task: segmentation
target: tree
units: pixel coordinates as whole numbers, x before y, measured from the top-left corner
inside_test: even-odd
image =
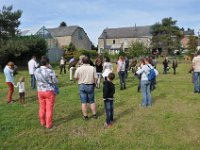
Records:
[[[145,56],[149,54],[150,52],[144,45],[143,43],[139,42],[133,42],[135,43],[131,43],[130,48],[129,46],[128,53],[129,57],[136,57]]]
[[[172,20],[172,18],[170,17],[168,18],[166,18],[162,19],[162,23],[157,23],[152,26],[152,36],[153,34],[152,41],[152,48],[154,49],[158,49],[162,48],[162,53],[166,54],[166,55],[172,52],[172,50],[176,49],[180,49],[181,43],[182,33],[178,26],[176,26],[176,20]]]
[[[197,37],[193,36],[189,36],[189,40],[187,44],[188,44],[188,49],[191,50],[196,50],[197,46],[197,41],[198,43],[197,39],[198,41]]]
[[[0,44],[0,64],[2,68],[3,68],[8,61],[12,61],[20,63],[22,65],[27,64],[27,62],[31,57],[33,55],[37,56],[37,58],[39,58],[47,52],[47,45],[46,40],[37,36],[18,37],[17,36],[12,38],[11,38],[8,40],[4,40],[2,44]]]
[[[65,21],[61,22],[59,27],[66,27],[68,25],[64,22]]]
[[[10,38],[15,36],[19,31],[18,32],[18,27],[20,24],[19,18],[21,17],[22,13],[22,11],[20,10],[12,11],[13,8],[12,5],[7,7],[5,6],[4,5],[1,11],[0,9],[0,39],[6,40]]]

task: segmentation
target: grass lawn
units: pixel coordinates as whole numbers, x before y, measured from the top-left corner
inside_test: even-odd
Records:
[[[40,126],[38,116],[38,102],[35,90],[30,90],[30,78],[27,71],[20,71],[14,80],[17,81],[21,75],[25,76],[26,82],[26,105],[21,105],[17,102],[13,104],[6,104],[6,97],[7,87],[4,80],[4,75],[0,72],[0,149],[5,150],[13,150],[17,149],[22,150],[39,150],[43,149],[52,150],[59,150],[63,149],[76,150],[130,150],[134,149],[138,150],[142,149],[147,150],[163,150],[167,149],[174,150],[200,150],[200,94],[193,94],[193,85],[191,81],[191,74],[187,74],[191,64],[182,63],[177,70],[177,75],[173,75],[171,69],[169,75],[162,75],[162,66],[158,63],[158,69],[160,73],[157,79],[157,89],[152,93],[153,105],[149,108],[143,108],[140,106],[141,102],[141,93],[137,93],[137,86],[138,80],[129,73],[129,77],[127,81],[127,90],[119,91],[119,82],[118,75],[115,80],[116,90],[114,108],[114,125],[109,129],[104,129],[103,126],[105,120],[104,109],[102,98],[102,89],[95,89],[95,97],[99,118],[95,120],[91,118],[87,121],[83,121],[81,117],[80,102],[78,91],[77,82],[69,82],[69,72],[65,75],[59,75],[59,81],[60,93],[56,99],[54,114],[53,119],[53,124],[57,127],[49,131]],[[18,88],[15,91],[13,99],[18,99]],[[59,71],[58,67],[54,68],[58,74]],[[91,112],[88,114],[91,116]]]

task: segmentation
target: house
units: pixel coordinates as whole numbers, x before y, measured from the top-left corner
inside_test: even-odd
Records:
[[[195,36],[196,37],[194,32],[195,31],[189,28],[186,30],[185,31],[183,27],[181,30],[183,34],[183,37],[181,41],[182,47],[183,49],[187,49],[189,45],[188,44],[190,35],[191,36]]]
[[[73,43],[77,49],[82,49],[91,50],[92,44],[87,34],[84,30],[84,29],[78,26],[68,26],[64,27],[50,28],[48,30],[55,39],[57,39],[59,49],[70,44],[71,43]]]
[[[150,32],[151,32],[151,26],[134,26],[136,27],[131,27],[113,28],[108,28],[104,29],[102,33],[98,39],[98,52],[100,53],[105,49],[111,50],[109,51],[112,52],[120,50],[126,51],[129,48],[130,44],[136,42],[136,41],[144,43],[145,46],[148,47],[150,46],[150,43],[152,36]]]
[[[23,36],[39,36],[45,39],[46,39],[48,47],[48,49],[55,48],[59,47],[58,46],[57,40],[54,38],[53,37],[46,27],[44,25],[43,27],[30,29],[28,30],[21,31],[20,35]]]
[[[46,38],[51,38],[52,37],[50,33],[44,25],[43,27],[31,29],[27,30],[21,31],[20,35],[23,36],[27,36],[36,35]]]

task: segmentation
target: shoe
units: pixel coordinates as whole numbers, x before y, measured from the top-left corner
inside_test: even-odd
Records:
[[[107,129],[112,127],[112,124],[108,124],[105,122],[104,124],[104,128]]]
[[[89,119],[88,116],[83,116],[85,115],[82,116],[83,120],[85,120],[85,121]]]
[[[124,89],[126,89],[126,86],[124,86]]]
[[[93,119],[98,119],[97,115],[95,115],[97,114],[93,115]]]

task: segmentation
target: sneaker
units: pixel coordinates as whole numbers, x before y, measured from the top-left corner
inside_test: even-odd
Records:
[[[83,120],[88,120],[89,119],[88,116],[83,116],[85,115],[82,116]]]
[[[108,124],[105,122],[104,124],[104,128],[107,129],[112,127],[112,124]]]
[[[96,114],[92,116],[94,117],[92,118],[97,119],[98,118]]]

